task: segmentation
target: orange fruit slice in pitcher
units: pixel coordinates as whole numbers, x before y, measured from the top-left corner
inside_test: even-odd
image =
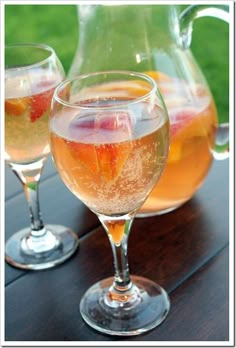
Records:
[[[28,98],[24,98],[18,99],[19,98],[15,98],[13,99],[9,99],[5,100],[5,112],[11,115],[18,116],[20,116],[26,109],[28,105]]]
[[[163,95],[167,94],[168,93],[174,92],[175,88],[173,82],[173,78],[166,74],[162,72],[158,71],[146,71],[143,73],[151,77],[156,81],[158,88]]]

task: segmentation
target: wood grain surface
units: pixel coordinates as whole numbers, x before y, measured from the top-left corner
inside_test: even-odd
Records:
[[[6,264],[5,273],[5,341],[122,341],[164,341],[220,341],[225,342],[229,340],[229,168],[228,161],[215,162],[206,180],[193,199],[175,211],[161,216],[135,219],[129,239],[129,259],[131,274],[147,277],[157,282],[168,291],[171,301],[171,310],[166,320],[158,327],[143,335],[127,338],[114,337],[101,334],[90,328],[82,319],[79,312],[80,299],[89,286],[98,281],[113,274],[113,262],[108,239],[96,216],[92,213],[67,190],[51,166],[40,184],[40,201],[45,222],[65,224],[73,229],[80,237],[80,246],[75,255],[65,263],[52,269],[43,271],[20,271]],[[18,229],[28,225],[28,213],[23,193],[11,186],[11,182],[18,179],[9,175],[6,184],[5,222],[7,239]]]

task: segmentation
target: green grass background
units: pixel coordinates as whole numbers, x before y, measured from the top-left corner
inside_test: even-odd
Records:
[[[43,43],[52,46],[56,51],[67,73],[77,48],[78,36],[78,31],[77,10],[75,5],[43,5],[23,4],[21,5],[5,5],[5,43],[30,42]],[[194,23],[191,49],[201,68],[208,82],[215,100],[219,116],[220,122],[226,122],[229,118],[228,114],[229,108],[229,32],[228,23],[208,17],[199,19]]]

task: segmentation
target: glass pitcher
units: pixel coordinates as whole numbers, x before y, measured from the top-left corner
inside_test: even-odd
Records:
[[[139,212],[138,216],[150,216],[174,210],[190,199],[202,184],[210,168],[213,158],[226,158],[228,154],[228,124],[218,124],[217,113],[213,98],[205,78],[198,65],[190,49],[192,27],[194,19],[203,16],[212,16],[229,22],[228,6],[221,5],[210,6],[202,5],[193,5],[186,8],[181,14],[179,6],[167,5],[115,5],[109,3],[96,5],[78,5],[79,31],[79,39],[78,48],[69,72],[70,77],[85,73],[115,69],[137,71],[146,73],[155,79],[162,94],[168,110],[171,124],[171,145],[167,165],[158,184]]]

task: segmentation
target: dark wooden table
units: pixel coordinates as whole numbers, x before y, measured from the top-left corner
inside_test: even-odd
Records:
[[[113,274],[113,264],[109,241],[96,216],[69,192],[58,176],[50,159],[49,159],[42,176],[40,188],[40,200],[42,213],[46,223],[64,224],[72,228],[80,237],[80,247],[73,257],[58,267],[43,271],[24,271],[16,269],[6,264],[5,273],[5,342],[9,342],[36,341],[78,341],[111,341],[132,342],[139,341],[222,341],[222,345],[230,340],[229,331],[229,249],[229,186],[229,161],[215,161],[205,182],[193,199],[177,210],[166,215],[147,218],[135,218],[129,241],[129,258],[131,273],[147,277],[157,282],[168,291],[171,301],[171,310],[166,320],[157,328],[143,335],[128,338],[112,337],[98,333],[85,324],[79,313],[79,302],[84,292],[94,283]],[[28,212],[22,188],[17,179],[7,167],[6,170],[5,234],[7,238],[17,230],[29,224]]]

